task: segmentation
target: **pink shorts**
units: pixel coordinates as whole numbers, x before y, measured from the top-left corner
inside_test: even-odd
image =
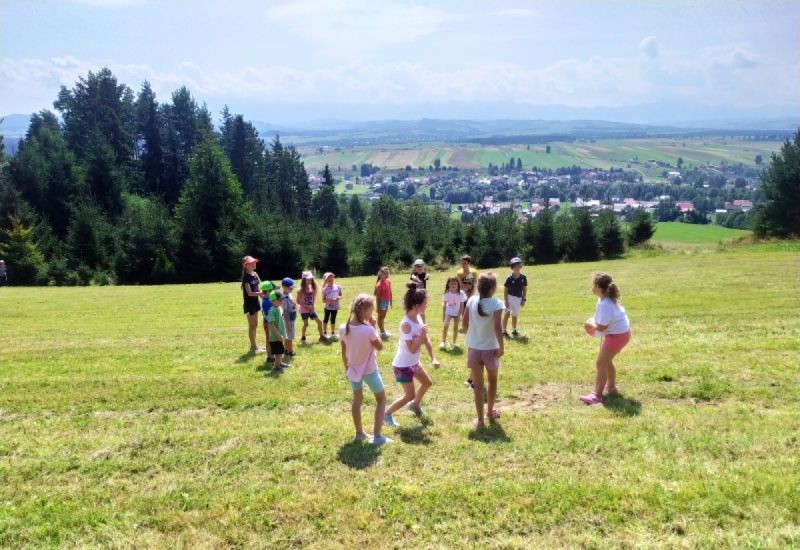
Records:
[[[495,371],[499,369],[500,364],[496,349],[490,350],[480,350],[469,347],[467,357],[467,368],[471,369],[484,367],[488,370]]]
[[[616,353],[620,351],[629,343],[631,336],[630,330],[624,333],[604,335],[601,344],[601,349],[603,349]]]

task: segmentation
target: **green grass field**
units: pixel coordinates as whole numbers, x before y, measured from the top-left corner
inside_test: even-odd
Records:
[[[714,245],[718,243],[737,238],[750,234],[751,232],[743,230],[731,229],[716,225],[701,225],[676,222],[661,222],[656,224],[656,231],[651,240],[655,243],[666,245]]]
[[[298,148],[309,171],[321,171],[327,163],[334,170],[350,171],[353,164],[370,163],[385,170],[399,170],[409,165],[414,168],[431,166],[437,157],[446,166],[454,166],[469,170],[485,170],[490,162],[497,165],[521,158],[525,169],[534,166],[552,169],[577,165],[586,168],[625,168],[638,171],[649,181],[666,181],[661,175],[665,168],[653,164],[650,168],[644,167],[647,160],[662,161],[676,167],[679,156],[683,158],[685,167],[696,166],[707,162],[716,164],[725,163],[755,166],[755,155],[761,155],[766,163],[772,152],[780,151],[781,141],[747,141],[715,139],[706,140],[694,139],[676,140],[662,139],[599,140],[595,142],[551,142],[551,153],[545,153],[545,144],[496,146],[435,144],[357,147],[326,150],[322,155],[317,148],[303,147]],[[629,166],[628,160],[639,159]]]
[[[800,417],[798,264],[800,246],[778,243],[688,255],[675,254],[596,263],[525,267],[531,286],[520,323],[525,339],[509,342],[502,360],[498,425],[481,432],[473,431],[471,393],[463,386],[465,355],[442,352],[422,422],[403,410],[395,416],[403,428],[387,432],[396,442],[381,448],[351,443],[350,390],[343,376],[338,344],[301,346],[291,369],[277,377],[264,370],[264,356],[249,355],[237,283],[182,286],[0,289],[3,325],[0,335],[0,547],[5,548],[655,548],[788,548],[800,546]],[[594,311],[589,279],[595,270],[608,270],[619,283],[632,324],[633,341],[617,360],[622,396],[590,409],[576,400],[591,384],[597,341],[584,335],[580,323]],[[401,393],[389,374],[396,343],[394,336],[378,358],[390,400]],[[435,273],[428,319],[435,336],[440,328],[439,301],[446,273]],[[373,277],[340,280],[347,299],[372,287]],[[395,306],[388,316],[394,333],[402,312]],[[365,399],[365,421],[373,412],[374,400]],[[407,275],[393,274],[397,289]]]

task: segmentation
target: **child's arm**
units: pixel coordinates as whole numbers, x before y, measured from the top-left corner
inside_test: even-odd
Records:
[[[446,316],[446,310],[447,304],[446,299],[443,299],[442,304],[442,320],[444,323]]]
[[[344,367],[345,372],[347,371],[348,367],[347,363],[346,344],[344,339],[340,339],[341,351],[342,362]]]
[[[504,340],[502,332],[502,325],[501,318],[502,310],[497,310],[493,315],[494,332],[499,345],[497,352],[498,358],[503,356],[504,352]]]
[[[527,285],[526,283],[523,287],[522,294],[522,305],[524,305],[526,301],[527,293]]]
[[[469,311],[467,307],[465,302],[462,302],[462,309],[461,313],[463,330],[466,334],[469,326]]]
[[[383,349],[383,343],[379,336],[378,338],[376,331],[375,338],[370,340],[372,345],[375,350],[379,351]],[[371,326],[377,331],[377,322],[372,316],[368,321]]]
[[[506,308],[507,310],[509,306],[508,299],[508,288],[506,287],[504,287],[504,304]]]
[[[431,360],[431,363],[434,368],[439,368],[440,362],[436,358],[434,353],[434,349],[430,341],[428,330],[428,326],[425,325],[421,334],[422,339],[429,356]]]

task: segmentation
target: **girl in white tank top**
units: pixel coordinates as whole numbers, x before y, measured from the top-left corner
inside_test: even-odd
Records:
[[[395,379],[403,387],[404,395],[396,399],[386,410],[384,421],[389,427],[398,427],[392,416],[394,412],[404,406],[408,408],[418,416],[422,416],[421,400],[432,384],[430,377],[420,363],[420,349],[424,345],[427,350],[434,368],[438,368],[440,364],[436,359],[428,335],[428,326],[421,323],[421,317],[424,313],[427,305],[427,294],[425,288],[417,288],[416,283],[409,283],[407,292],[404,297],[404,306],[406,314],[400,324],[398,348],[392,363]],[[419,387],[415,388],[414,379],[419,382]]]

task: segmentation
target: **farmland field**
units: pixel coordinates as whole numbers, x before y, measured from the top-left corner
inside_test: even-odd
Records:
[[[532,287],[520,321],[524,338],[508,342],[500,374],[500,422],[484,431],[473,431],[471,393],[464,387],[464,353],[442,351],[421,421],[405,410],[395,415],[402,428],[385,432],[396,441],[381,448],[351,443],[350,390],[343,376],[338,344],[300,345],[292,367],[278,377],[265,370],[264,355],[249,355],[239,287],[236,283],[152,287],[0,288],[4,330],[0,331],[0,548],[578,548],[788,548],[800,546],[800,425],[798,244],[780,243],[595,263],[524,267]],[[576,399],[590,387],[597,341],[584,335],[580,324],[594,310],[589,277],[595,270],[608,270],[620,285],[633,328],[633,342],[617,359],[622,395],[590,409]],[[447,273],[433,273],[428,317],[435,345],[440,328],[439,301]],[[377,357],[390,400],[400,393],[389,366],[397,344],[394,336]],[[370,291],[375,277],[340,279],[348,302],[358,291]],[[394,333],[401,315],[397,293],[387,323]],[[375,402],[366,396],[363,416],[367,425]],[[408,274],[394,273],[396,289]]]
[[[328,163],[334,172],[351,170],[353,164],[371,163],[385,170],[398,170],[407,166],[428,168],[438,157],[443,165],[472,170],[485,170],[489,163],[502,164],[512,158],[521,158],[525,169],[534,166],[552,169],[574,165],[586,168],[626,168],[638,171],[649,181],[663,181],[661,174],[664,168],[653,164],[649,167],[644,164],[648,161],[661,161],[676,166],[678,157],[683,157],[685,167],[707,163],[740,163],[755,167],[755,156],[760,154],[766,163],[770,154],[779,150],[782,144],[778,141],[749,141],[716,139],[707,140],[693,139],[655,139],[599,140],[595,142],[551,142],[551,153],[545,153],[545,144],[496,146],[436,144],[390,146],[325,148],[321,155],[318,148],[299,148],[308,170],[319,171]]]

